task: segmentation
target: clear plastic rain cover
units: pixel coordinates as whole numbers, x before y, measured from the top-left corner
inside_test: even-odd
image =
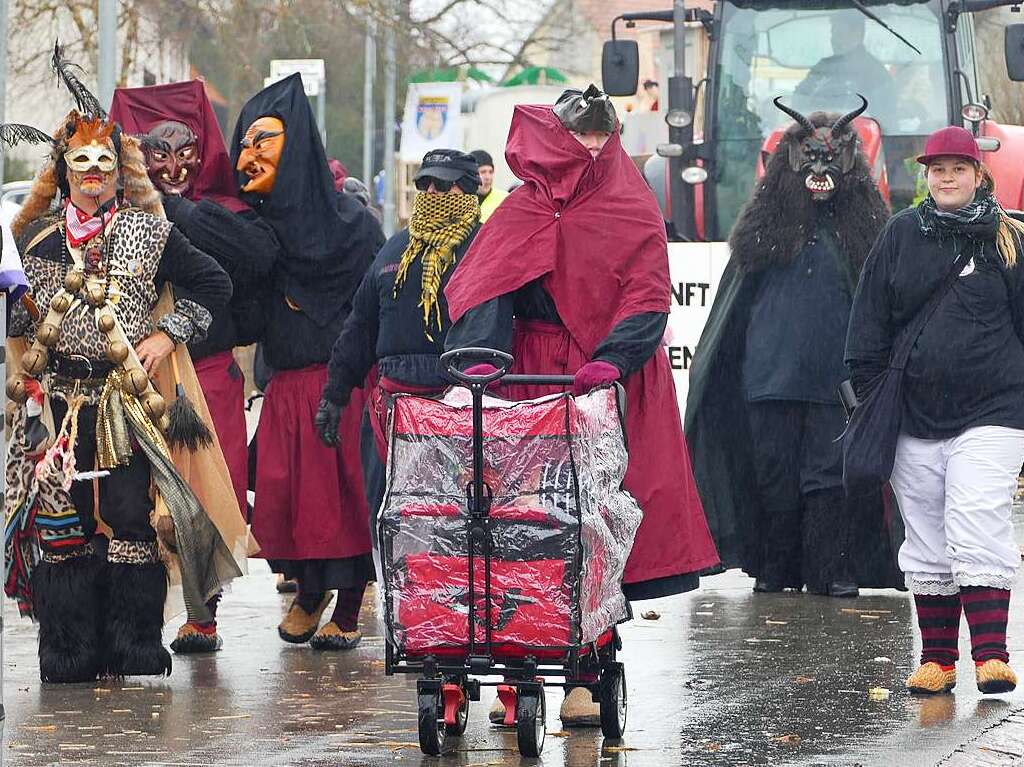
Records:
[[[600,639],[607,630],[630,616],[620,583],[642,513],[634,498],[620,487],[628,464],[615,389],[605,388],[577,398],[562,394],[519,403],[484,397],[484,479],[494,495],[486,526],[493,543],[489,568],[491,651],[494,656],[555,658]],[[469,650],[468,634],[470,597],[468,485],[472,482],[472,411],[469,390],[455,387],[442,400],[402,394],[395,399],[389,422],[388,489],[379,516],[384,602],[388,639],[402,656],[463,655]],[[485,561],[477,546],[472,575],[475,639],[482,644],[486,640]],[[475,652],[488,652],[479,643]]]

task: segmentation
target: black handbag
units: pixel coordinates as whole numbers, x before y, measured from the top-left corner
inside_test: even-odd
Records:
[[[843,483],[848,493],[879,487],[888,482],[892,474],[904,405],[902,386],[904,369],[913,347],[921,333],[971,257],[965,250],[956,258],[943,283],[905,327],[892,350],[888,367],[873,383],[868,394],[854,408],[843,436]],[[849,382],[842,382],[840,389],[849,388]]]

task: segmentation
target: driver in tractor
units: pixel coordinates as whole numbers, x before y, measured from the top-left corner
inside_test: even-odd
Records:
[[[893,99],[895,87],[892,77],[885,65],[867,50],[864,43],[867,18],[855,10],[834,14],[830,19],[830,40],[833,54],[819,60],[796,87],[792,99],[796,108],[805,110],[840,107],[848,102],[850,93],[863,93],[873,107],[869,116],[891,116],[896,106]]]

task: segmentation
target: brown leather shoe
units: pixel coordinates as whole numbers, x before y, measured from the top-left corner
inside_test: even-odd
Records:
[[[956,685],[956,669],[944,670],[941,665],[935,662],[929,662],[921,665],[906,681],[906,686],[911,693],[920,694],[937,694],[951,691]]]
[[[297,600],[293,601],[285,617],[279,625],[278,630],[281,639],[290,643],[300,644],[308,642],[316,633],[321,615],[330,603],[333,596],[333,592],[327,592],[313,613],[308,613],[299,605]]]
[[[977,688],[984,694],[995,694],[1013,691],[1017,684],[1017,676],[1007,663],[997,659],[991,659],[979,665],[975,665]]]
[[[361,631],[343,632],[336,623],[330,621],[318,630],[309,641],[311,647],[316,650],[336,651],[353,649],[358,645],[362,637]]]

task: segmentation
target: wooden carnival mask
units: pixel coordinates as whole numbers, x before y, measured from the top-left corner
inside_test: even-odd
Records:
[[[241,187],[241,191],[266,195],[272,192],[276,179],[278,166],[282,155],[286,137],[284,123],[276,117],[264,116],[255,120],[248,128],[241,142],[241,152],[235,169],[244,172],[250,180]]]
[[[155,125],[142,139],[142,147],[146,160],[147,172],[151,180],[160,192],[167,195],[185,196],[191,189],[201,162],[197,137],[187,125],[178,121],[168,120]]]

